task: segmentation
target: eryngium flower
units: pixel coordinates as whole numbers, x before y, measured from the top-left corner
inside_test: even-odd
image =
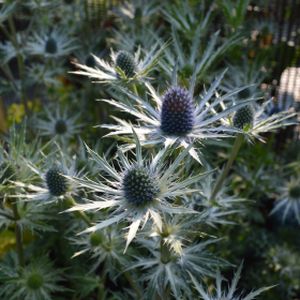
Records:
[[[29,54],[34,55],[42,56],[48,58],[56,58],[67,55],[78,47],[75,42],[77,41],[74,38],[70,36],[69,32],[65,30],[53,30],[50,36],[48,30],[42,30],[44,31],[34,33],[32,37],[30,37],[27,45],[25,49]]]
[[[286,126],[298,124],[297,123],[295,116],[297,115],[293,109],[282,111],[269,115],[268,111],[268,107],[273,100],[271,99],[261,104],[255,103],[253,102],[242,109],[236,112],[227,119],[222,119],[221,121],[224,126],[238,129],[242,133],[244,134],[246,138],[250,141],[257,139],[264,143],[264,140],[260,134],[277,130]],[[236,103],[239,103],[245,100],[240,100]],[[231,102],[235,103],[235,99]],[[225,108],[227,106],[224,104]]]
[[[92,54],[89,54],[86,58],[85,63],[88,67],[92,68],[95,67],[96,63],[95,59]]]
[[[72,116],[68,115],[66,110],[63,111],[59,108],[57,108],[53,111],[48,110],[46,107],[45,112],[46,113],[45,117],[38,117],[34,122],[34,126],[38,131],[41,136],[48,136],[63,143],[66,143],[79,132],[82,125],[77,123],[78,121],[79,115],[78,113]]]
[[[156,178],[153,177],[146,168],[142,167],[133,167],[132,169],[128,170],[123,179],[123,184],[122,182],[123,187],[124,195],[129,204],[131,204],[135,206],[139,206],[146,205],[154,200],[160,192]]]
[[[68,190],[68,184],[67,180],[62,173],[57,167],[53,167],[47,171],[45,178],[46,178],[46,183],[49,191],[51,195],[59,197],[60,196],[64,195]]]
[[[259,289],[255,291],[250,292],[247,296],[238,296],[237,290],[237,286],[240,278],[242,268],[242,264],[241,264],[234,276],[233,280],[227,289],[222,289],[223,278],[219,272],[217,273],[216,280],[216,286],[214,290],[210,288],[206,291],[202,285],[196,279],[191,273],[190,276],[194,284],[195,288],[198,292],[201,298],[201,299],[210,300],[252,300],[257,299],[256,297],[262,293],[274,287],[273,286],[265,287]],[[211,292],[211,290],[214,291],[216,292]]]
[[[48,157],[43,166],[39,167],[28,162],[28,167],[39,177],[37,184],[26,184],[22,182],[14,182],[18,186],[24,188],[23,193],[17,196],[30,200],[40,200],[49,203],[53,201],[61,200],[76,194],[77,192],[77,188],[69,178],[70,177],[77,177],[81,176],[81,171],[77,172],[75,167],[76,161],[68,159],[64,154],[60,153],[59,162],[57,161],[55,157]]]
[[[93,232],[122,221],[127,225],[130,222],[125,251],[135,236],[141,224],[145,225],[150,218],[158,228],[162,228],[161,214],[188,213],[194,213],[194,211],[183,207],[174,205],[173,200],[176,197],[181,197],[192,192],[191,184],[199,180],[206,174],[198,174],[183,180],[179,171],[179,167],[189,151],[189,148],[180,153],[173,163],[164,164],[169,149],[164,148],[150,161],[143,159],[141,145],[135,133],[134,133],[136,148],[136,157],[135,161],[129,160],[120,150],[118,153],[118,169],[108,163],[105,158],[101,157],[92,150],[88,148],[92,160],[96,163],[103,178],[103,181],[98,181],[79,179],[74,179],[77,185],[87,188],[94,192],[93,199],[89,203],[83,204],[79,204],[67,211],[96,210],[109,209],[110,215],[104,220],[82,232]]]
[[[271,212],[271,214],[277,213],[275,215],[279,215],[283,222],[287,221],[287,218],[293,219],[297,221],[300,226],[300,180],[295,178],[293,178],[280,189],[281,193],[280,197],[277,198],[279,199],[275,202],[274,207]]]
[[[121,235],[122,231],[117,224],[116,226],[106,228],[101,230],[86,234],[77,236],[71,238],[72,243],[78,248],[78,252],[76,252],[72,257],[76,257],[87,252],[92,261],[89,265],[90,271],[95,271],[101,264],[101,268],[104,274],[110,273],[111,278],[115,278],[115,276],[119,275],[120,266],[124,266],[128,261],[128,256],[123,255],[125,241]]]
[[[247,105],[237,110],[233,118],[233,123],[234,127],[241,129],[243,129],[246,127],[252,127],[254,119],[254,113],[255,115],[254,109],[252,105]]]
[[[0,267],[1,271],[1,278],[4,282],[0,290],[0,299],[14,299],[35,300],[39,300],[43,299],[48,300],[53,299],[55,293],[64,291],[65,289],[63,285],[59,285],[59,282],[62,281],[62,273],[60,270],[54,269],[52,265],[45,257],[34,260],[24,267],[20,269],[17,266],[16,260],[13,258],[13,264],[6,264],[2,263]]]
[[[117,53],[116,60],[116,66],[120,68],[128,78],[130,78],[134,76],[136,67],[136,63],[134,58],[129,52],[125,51],[120,51]]]
[[[45,52],[49,53],[50,54],[55,54],[57,51],[57,44],[56,40],[52,37],[49,37],[45,44]]]
[[[148,82],[146,83],[149,93],[152,97],[154,105],[153,107],[149,101],[125,89],[121,89],[130,99],[130,101],[102,100],[137,118],[138,123],[133,126],[143,145],[151,145],[164,144],[164,146],[179,145],[184,148],[188,147],[196,140],[213,139],[225,137],[229,137],[240,131],[239,129],[227,126],[222,126],[222,120],[240,108],[253,101],[255,99],[249,99],[243,100],[236,104],[232,104],[230,107],[224,108],[224,102],[231,101],[233,95],[237,94],[242,88],[236,90],[224,95],[219,95],[217,89],[223,77],[224,73],[214,81],[209,89],[197,97],[193,97],[195,80],[191,80],[189,91],[179,86],[176,83],[167,90],[165,94],[161,97]],[[112,130],[107,136],[132,135],[132,124],[122,119],[116,118],[117,125],[100,125],[104,128]],[[200,161],[200,158],[195,148],[191,147],[189,153],[195,160]],[[127,150],[132,145],[127,146]]]
[[[194,115],[195,106],[194,106],[192,98],[190,94],[186,89],[179,87],[171,87],[165,94],[162,101],[161,120],[161,128],[162,132],[168,135],[173,136],[184,136],[191,132],[193,128],[195,120]]]
[[[94,65],[83,64],[75,63],[79,70],[71,73],[87,76],[95,82],[104,83],[109,83],[114,84],[118,87],[125,82],[131,81],[135,80],[139,82],[149,79],[146,75],[155,68],[159,57],[166,45],[159,46],[157,42],[150,50],[149,52],[139,49],[132,55],[126,51],[122,50],[116,53],[111,50],[111,62],[108,62],[94,55],[92,55],[95,61]]]
[[[60,135],[61,134],[65,134],[67,132],[68,128],[66,121],[62,119],[60,119],[56,121],[55,126],[55,132]]]

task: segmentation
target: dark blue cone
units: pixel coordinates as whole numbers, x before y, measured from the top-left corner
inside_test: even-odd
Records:
[[[179,87],[172,87],[167,91],[163,97],[163,101],[161,115],[161,129],[164,134],[171,136],[184,136],[191,132],[193,128],[195,120],[194,116],[194,112],[195,108],[194,105],[193,100],[190,94],[186,89]]]

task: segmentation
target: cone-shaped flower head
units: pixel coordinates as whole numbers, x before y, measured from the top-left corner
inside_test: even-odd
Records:
[[[136,64],[134,58],[131,54],[126,51],[119,51],[116,57],[116,66],[120,68],[125,74],[129,79],[135,75]]]
[[[27,280],[26,282],[28,287],[33,290],[37,290],[43,286],[44,280],[42,275],[35,271],[31,272],[33,273],[28,274]]]
[[[88,67],[93,68],[96,66],[96,61],[94,57],[92,56],[94,55],[89,54],[86,58],[85,63]]]
[[[146,205],[151,202],[155,199],[159,192],[159,187],[157,183],[155,178],[151,177],[149,173],[145,168],[141,167],[136,167],[129,170],[125,175],[123,181],[123,187],[124,195],[128,203],[135,206],[141,206]]]
[[[254,117],[255,114],[254,109],[252,105],[247,105],[237,110],[233,118],[233,123],[234,127],[241,129],[244,129],[245,126],[249,126],[251,127],[253,125]]]
[[[299,185],[295,183],[296,184],[291,185],[289,188],[289,196],[294,199],[300,199],[300,187]]]
[[[67,123],[64,121],[66,120],[60,119],[58,121],[57,119],[55,126],[55,130],[56,134],[62,134],[66,133],[68,128],[67,127]]]
[[[46,42],[45,47],[45,51],[46,53],[55,54],[57,51],[57,43],[55,39],[51,37],[50,36]]]
[[[90,244],[92,247],[96,247],[102,244],[103,240],[103,236],[102,233],[96,231],[96,232],[91,233],[90,236]]]
[[[165,94],[163,97],[163,101],[161,113],[161,128],[162,132],[168,135],[173,136],[184,136],[192,131],[195,121],[194,112],[195,106],[194,108],[193,100],[190,94],[186,89],[179,87],[171,87]]]
[[[61,196],[65,194],[68,190],[68,183],[66,178],[64,177],[59,169],[55,167],[52,168],[47,171],[46,176],[46,183],[49,191],[51,195],[56,196]]]

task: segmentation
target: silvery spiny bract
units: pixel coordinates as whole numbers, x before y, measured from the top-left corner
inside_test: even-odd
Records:
[[[226,118],[233,112],[253,101],[253,99],[246,99],[224,109],[219,104],[228,101],[243,88],[238,89],[226,94],[219,96],[215,96],[218,87],[224,74],[221,74],[211,85],[209,89],[197,97],[193,97],[194,91],[195,78],[191,81],[189,90],[177,85],[170,87],[161,97],[148,82],[146,85],[154,103],[154,107],[145,99],[126,90],[123,92],[137,105],[132,105],[131,103],[112,100],[103,100],[119,109],[132,115],[138,120],[138,124],[133,125],[116,117],[117,125],[110,124],[100,126],[112,130],[106,136],[129,135],[132,131],[132,125],[138,136],[142,145],[158,145],[162,144],[166,146],[175,145],[179,145],[184,148],[188,148],[194,141],[201,141],[207,139],[212,139],[232,136],[238,131],[232,127],[220,125],[220,121]],[[188,152],[195,160],[201,161],[195,147],[191,147]],[[221,112],[215,112],[220,108]]]
[[[215,257],[206,249],[211,244],[215,243],[217,240],[209,240],[201,242],[198,241],[196,244],[186,245],[183,246],[180,253],[172,251],[169,247],[169,245],[162,240],[160,242],[155,239],[150,240],[144,240],[140,241],[142,247],[144,247],[149,253],[147,257],[137,257],[137,262],[133,262],[128,268],[128,270],[137,269],[142,270],[142,279],[146,282],[145,299],[153,299],[154,295],[158,294],[163,299],[171,294],[175,299],[179,299],[185,294],[188,298],[192,298],[191,288],[189,280],[189,274],[193,274],[198,277],[207,276],[213,276],[216,267],[224,264],[224,261],[220,260]]]
[[[216,285],[214,288],[213,292],[211,292],[211,289],[206,289],[202,286],[191,273],[190,276],[194,284],[195,288],[198,292],[201,299],[206,300],[252,300],[257,299],[257,296],[273,287],[267,287],[261,288],[255,291],[250,292],[248,295],[243,296],[238,292],[237,287],[240,277],[242,269],[242,263],[234,275],[234,276],[230,285],[226,284],[226,285],[223,284],[224,279],[218,271],[216,278]],[[224,286],[227,286],[225,289]]]
[[[199,212],[202,222],[214,227],[220,224],[230,224],[234,223],[227,218],[234,214],[241,214],[243,210],[242,203],[246,200],[238,196],[233,195],[229,195],[228,190],[228,184],[229,180],[224,184],[213,199],[211,197],[216,183],[216,179],[214,178],[214,174],[210,174],[197,183],[197,192],[193,193],[192,195],[185,198],[186,204],[193,209]]]
[[[85,230],[85,232],[93,232],[119,222],[130,222],[129,229],[127,236],[126,249],[134,238],[141,224],[146,224],[150,218],[160,229],[162,226],[162,214],[191,213],[195,211],[174,204],[174,198],[183,196],[192,192],[191,184],[201,179],[205,174],[200,173],[186,179],[182,179],[179,172],[180,166],[187,154],[189,147],[185,150],[170,164],[166,166],[166,158],[168,151],[166,148],[160,151],[153,157],[147,160],[143,158],[141,145],[137,137],[134,132],[136,146],[135,161],[129,160],[120,150],[118,153],[118,163],[120,167],[120,171],[116,170],[105,158],[101,157],[93,151],[88,149],[92,158],[99,168],[99,172],[103,172],[103,180],[97,181],[86,179],[74,179],[77,185],[87,188],[95,193],[100,194],[94,196],[95,200],[91,200],[85,204],[79,204],[68,211],[79,211],[109,209],[110,214],[108,218]]]

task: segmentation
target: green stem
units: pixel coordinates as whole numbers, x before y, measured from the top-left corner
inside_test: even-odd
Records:
[[[132,278],[129,273],[125,271],[124,273],[123,273],[125,277],[130,285],[134,290],[136,292],[137,298],[138,299],[142,299],[142,295],[140,291]]]
[[[170,260],[171,259],[171,255],[170,250],[167,244],[165,243],[163,238],[161,238],[160,245],[160,249],[161,261],[163,264],[167,264]],[[163,290],[163,295],[162,299],[166,300],[170,299],[170,288],[168,285],[164,291]]]
[[[19,225],[18,224],[18,220],[20,220],[20,218],[17,207],[17,203],[15,202],[12,203],[12,208],[14,216],[15,222],[15,231],[16,243],[16,247],[18,258],[19,263],[20,267],[23,267],[25,265],[24,262],[24,254],[22,240],[22,233]]]
[[[219,176],[217,180],[211,195],[210,198],[210,200],[214,200],[214,199],[221,188],[231,168],[233,163],[236,158],[242,144],[243,140],[243,135],[239,133],[235,140],[230,156],[227,162],[225,167],[222,172]]]
[[[83,220],[88,226],[92,226],[92,223],[90,219],[85,213],[86,212],[81,211],[77,211],[76,210],[75,215]],[[68,207],[71,208],[77,205],[76,201],[72,198],[74,197],[68,196],[70,197],[65,198],[65,202]]]

